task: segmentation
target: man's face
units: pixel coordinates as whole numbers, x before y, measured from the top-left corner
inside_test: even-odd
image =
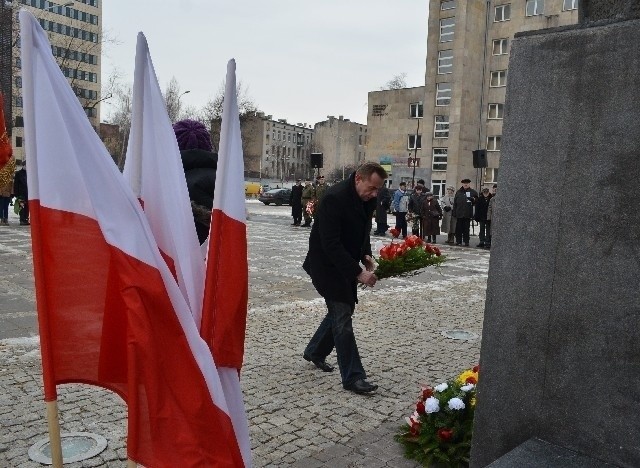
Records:
[[[470,183],[462,183],[462,187],[466,190],[468,190],[470,187]]]
[[[384,180],[378,174],[374,173],[366,179],[356,173],[355,181],[356,191],[361,199],[364,201],[367,201],[377,196],[379,189],[384,185]]]
[[[324,177],[322,177],[318,179],[318,183],[320,184],[324,184],[325,180]]]

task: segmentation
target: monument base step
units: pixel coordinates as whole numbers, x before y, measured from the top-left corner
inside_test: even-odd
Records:
[[[579,453],[537,438],[531,438],[514,449],[488,465],[488,468],[540,468],[544,467],[553,468],[593,468],[614,467],[615,465],[608,464],[600,460],[588,457]]]

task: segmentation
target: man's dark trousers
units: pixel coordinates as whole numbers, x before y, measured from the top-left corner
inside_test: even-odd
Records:
[[[312,360],[324,360],[331,352],[335,346],[340,371],[343,385],[345,387],[360,379],[366,379],[366,374],[361,362],[352,326],[352,315],[355,307],[349,304],[325,299],[328,311],[303,353]]]
[[[470,232],[470,224],[471,218],[458,218],[456,225],[456,243],[461,245],[464,241],[464,244],[469,244]]]

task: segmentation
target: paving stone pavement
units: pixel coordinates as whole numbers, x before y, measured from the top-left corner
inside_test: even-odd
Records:
[[[301,358],[303,349],[325,313],[325,307],[300,265],[306,252],[309,229],[290,227],[289,207],[264,207],[256,202],[248,202],[250,297],[245,359],[242,383],[250,429],[254,466],[343,467],[412,467],[417,465],[404,459],[392,436],[411,410],[421,384],[437,384],[478,362],[489,255],[484,249],[441,247],[449,260],[440,268],[432,268],[412,277],[383,280],[374,288],[361,291],[353,322],[359,348],[369,380],[381,386],[374,395],[363,396],[342,390],[338,371],[323,374]],[[0,467],[41,467],[27,457],[28,448],[47,434],[44,408],[28,228],[17,226],[15,217],[9,220],[15,224],[0,229]],[[90,460],[64,465],[69,467],[102,466],[122,467],[125,459],[126,408],[119,397],[100,388],[72,384],[59,386],[59,401],[62,432],[92,432],[106,437],[108,449]],[[478,334],[478,338],[465,341],[446,338],[441,332],[457,328]],[[335,353],[327,360],[335,365]]]

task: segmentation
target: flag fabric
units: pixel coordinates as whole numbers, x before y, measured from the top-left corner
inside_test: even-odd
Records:
[[[20,13],[25,138],[34,267],[45,393],[46,401],[56,400],[56,385],[69,382],[83,382],[114,390],[124,398],[128,406],[128,432],[127,449],[129,458],[148,467],[207,466],[244,466],[216,367],[206,342],[200,338],[188,305],[159,249],[141,206],[94,131],[77,99],[53,58],[47,36],[31,13],[23,9]]]
[[[12,154],[12,146],[10,140],[8,136],[4,113],[4,100],[3,95],[4,94],[0,93],[0,170],[4,167],[11,158]]]
[[[248,277],[246,216],[244,188],[244,167],[236,87],[236,64],[234,59],[228,61],[223,106],[217,172],[208,249],[201,335],[209,345],[216,362],[238,441],[242,445],[249,446],[248,426],[242,402],[239,375],[243,360],[248,301]]]
[[[187,187],[179,149],[155,72],[145,36],[140,31],[137,41],[133,90],[131,127],[123,174],[130,184],[135,195],[140,199],[155,238],[164,257],[175,276],[179,286],[191,310],[196,326],[200,328],[204,285],[205,261],[197,236]]]

